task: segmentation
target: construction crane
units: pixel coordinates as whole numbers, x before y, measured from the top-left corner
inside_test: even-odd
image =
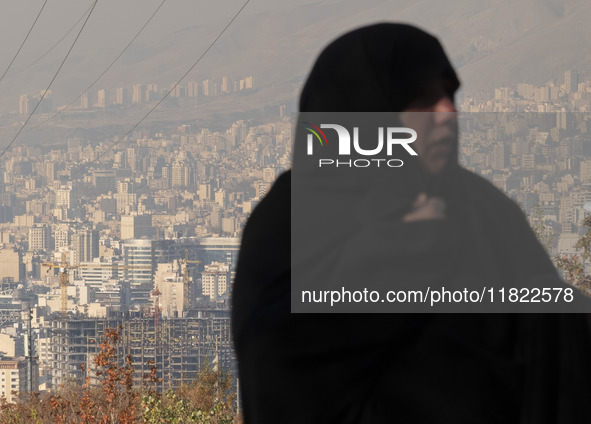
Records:
[[[161,312],[159,304],[159,297],[161,293],[157,287],[151,294],[155,299],[153,316],[154,320],[155,329],[158,329],[160,325],[160,318]]]
[[[69,265],[66,263],[67,257],[67,253],[62,251],[61,259],[61,263],[55,263],[51,262],[43,263],[40,266],[48,268],[47,272],[54,268],[60,268],[59,278],[60,276],[61,304],[61,312],[63,317],[67,318],[67,289],[69,277],[68,270],[72,269],[96,267],[125,270],[152,270],[149,266],[145,267],[135,266],[127,266],[108,263],[87,263],[79,265]]]
[[[67,257],[67,253],[63,251],[61,258],[61,263],[56,263],[50,262],[41,264],[42,267],[46,267],[48,268],[47,272],[54,268],[59,268],[60,270],[59,275],[60,279],[61,301],[61,311],[63,318],[67,317],[67,290],[69,273],[68,272],[69,269],[77,268],[79,266],[73,265],[68,265],[66,262]]]

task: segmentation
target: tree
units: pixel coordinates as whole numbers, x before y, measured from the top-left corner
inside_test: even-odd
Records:
[[[583,261],[588,261],[591,257],[591,215],[584,219],[584,226],[588,228],[587,232],[577,241],[575,247],[582,250],[581,256],[577,255],[557,255],[554,259],[555,266],[562,271],[565,280],[572,285],[580,289],[586,296],[591,296],[591,276],[585,274]]]
[[[181,386],[176,392],[170,391],[163,396],[154,392],[143,395],[142,404],[145,412],[144,417],[146,423],[154,424],[163,422],[170,423],[229,424],[238,424],[242,422],[241,418],[237,413],[235,406],[235,396],[233,390],[231,373],[212,365],[206,360],[206,365],[200,370],[194,383]]]
[[[82,397],[80,401],[80,412],[83,423],[128,424],[136,422],[136,417],[139,405],[139,393],[133,389],[133,375],[132,356],[128,355],[123,366],[118,365],[117,344],[120,336],[119,331],[112,329],[106,329],[104,336],[104,340],[100,345],[99,351],[93,361],[96,366],[94,372],[100,383],[100,391],[91,385],[91,379],[88,375],[83,386]],[[85,367],[82,363],[81,367],[85,372]]]
[[[195,382],[181,387],[175,391],[170,390],[164,395],[154,390],[158,381],[156,365],[152,364],[151,371],[144,379],[144,387],[133,388],[133,374],[132,357],[128,354],[122,365],[117,353],[117,346],[120,335],[119,330],[108,329],[93,361],[94,369],[87,370],[85,365],[81,364],[82,370],[88,374],[82,386],[73,382],[56,388],[53,392],[44,394],[34,393],[21,393],[14,403],[8,403],[4,398],[0,398],[0,423],[5,424],[130,424],[134,423],[167,424],[197,423],[202,424],[238,424],[242,422],[234,406],[235,396],[233,391],[231,374],[208,363],[199,373]],[[90,374],[94,374],[96,380],[94,385]]]

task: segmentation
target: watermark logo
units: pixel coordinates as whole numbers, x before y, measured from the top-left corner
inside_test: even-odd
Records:
[[[315,125],[308,122],[303,122],[304,128],[312,134],[308,134],[308,140],[307,138],[308,146],[308,155],[311,155],[313,150],[313,139],[312,135],[314,135],[319,142],[321,146],[328,146],[328,142],[327,138],[322,129]]]
[[[352,129],[352,137],[350,131],[342,125],[334,124],[320,124],[320,126],[315,125],[308,122],[303,122],[304,128],[309,132],[307,135],[307,147],[306,152],[308,156],[314,155],[314,145],[319,143],[322,148],[328,146],[328,139],[323,129],[334,130],[338,138],[338,156],[350,156],[353,149],[356,154],[365,157],[383,155],[384,147],[388,158],[359,159],[344,161],[324,158],[319,160],[318,167],[333,165],[347,165],[357,167],[368,167],[373,164],[379,167],[381,163],[385,163],[390,167],[399,167],[403,165],[403,161],[399,159],[392,159],[393,148],[396,144],[402,146],[407,153],[412,156],[417,156],[416,151],[410,146],[417,139],[417,135],[416,131],[410,128],[402,127],[378,127],[377,132],[377,142],[374,148],[365,148],[360,145],[359,127],[355,126]],[[401,137],[401,135],[407,135],[407,137]]]

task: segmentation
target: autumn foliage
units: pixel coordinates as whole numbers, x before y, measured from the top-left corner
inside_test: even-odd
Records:
[[[587,232],[578,241],[575,247],[582,250],[582,255],[559,255],[554,258],[554,262],[557,268],[563,272],[564,279],[569,283],[580,289],[586,296],[591,296],[591,277],[585,273],[584,261],[591,260],[591,215],[584,220],[584,225],[589,228]]]
[[[133,386],[133,369],[131,356],[127,356],[122,366],[117,356],[118,330],[109,329],[105,333],[90,370],[86,370],[86,365],[80,364],[84,372],[89,371],[83,385],[73,383],[60,386],[50,393],[21,393],[14,403],[7,403],[4,398],[0,399],[0,424],[103,424],[162,423],[179,424],[183,423],[238,424],[242,421],[236,412],[231,375],[227,372],[208,365],[200,371],[195,382],[164,394],[157,392],[154,388],[158,382],[156,366],[151,366],[151,373],[145,376],[143,387],[138,388]]]

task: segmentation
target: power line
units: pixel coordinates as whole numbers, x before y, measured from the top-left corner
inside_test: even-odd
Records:
[[[48,0],[45,0],[33,23],[16,53],[12,59],[8,66],[0,78],[0,82],[2,81],[18,55],[23,47],[32,31],[40,16]]]
[[[163,0],[145,23],[126,46],[99,76],[77,97],[66,106],[46,120],[33,127],[29,128],[28,132],[43,125],[52,120],[58,116],[64,111],[68,109],[95,85],[109,70],[115,63],[125,52],[138,37],[141,33],[151,21],[167,0]]]
[[[45,96],[55,80],[74,47],[81,34],[87,23],[95,7],[99,0],[95,0],[93,5],[82,26],[64,58],[56,72],[47,87],[43,92],[41,97],[35,106],[33,110],[29,115],[15,136],[0,154],[0,160],[6,152],[16,140],[27,124],[45,97]]]
[[[9,77],[16,75],[25,71],[35,65],[54,49],[69,35],[92,8],[92,3],[86,10],[70,28],[58,41],[43,54],[34,61],[25,67],[7,75]]]
[[[131,128],[127,133],[120,138],[120,141],[116,142],[106,150],[97,156],[96,158],[81,169],[82,172],[96,162],[107,153],[123,142],[126,137],[127,137],[157,108],[184,79],[198,64],[202,59],[221,37],[237,18],[248,4],[250,0],[247,0],[233,17],[206,49],[189,68],[155,105],[135,124]]]

